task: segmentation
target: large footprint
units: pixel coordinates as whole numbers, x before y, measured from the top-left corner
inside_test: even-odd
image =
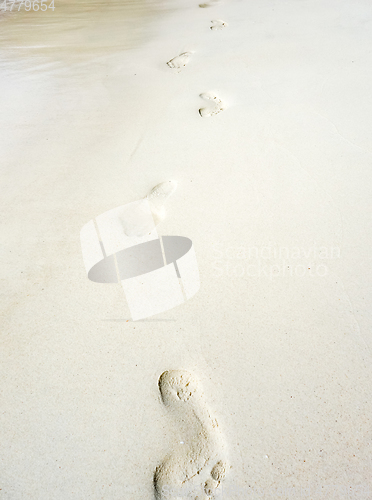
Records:
[[[181,428],[182,434],[182,440],[156,469],[154,476],[154,486],[157,500],[177,500],[186,498],[196,500],[208,500],[214,497],[220,484],[227,472],[226,447],[217,420],[212,417],[203,399],[203,391],[197,379],[189,372],[182,370],[171,370],[163,373],[159,379],[159,388],[162,400]]]
[[[213,116],[218,114],[222,111],[224,110],[224,105],[221,100],[218,96],[211,92],[206,92],[208,93],[204,93],[200,94],[200,97],[205,100],[210,102],[211,106],[204,108],[199,109],[199,114],[203,117],[208,117]]]

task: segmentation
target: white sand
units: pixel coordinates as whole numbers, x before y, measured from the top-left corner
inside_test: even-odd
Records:
[[[2,394],[0,418],[2,472],[0,498],[13,500],[154,499],[153,473],[180,437],[178,426],[161,401],[157,378],[167,369],[186,369],[201,381],[206,402],[222,427],[231,468],[224,482],[225,498],[368,499],[371,494],[371,357],[372,295],[371,242],[372,6],[365,0],[222,2],[203,9],[190,0],[173,0],[163,5],[139,3],[100,12],[75,11],[71,1],[55,19],[25,13],[0,19],[1,179],[2,189],[1,246],[2,318],[0,359]],[[179,186],[167,205],[168,216],[159,227],[159,234],[189,236],[195,246],[201,278],[200,292],[186,304],[143,321],[131,322],[121,286],[93,283],[85,276],[78,233],[85,223],[105,211],[144,197],[154,185],[173,178]],[[221,100],[224,109],[215,116],[201,117],[198,110],[208,105],[202,94],[211,92]],[[185,52],[190,53],[186,66],[171,68],[165,63]],[[211,30],[213,20],[226,22],[224,29]]]

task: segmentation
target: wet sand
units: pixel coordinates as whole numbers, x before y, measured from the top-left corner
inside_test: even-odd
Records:
[[[134,0],[103,2],[98,0],[88,1],[76,1],[68,0],[63,2],[56,2],[54,10],[50,7],[50,1],[45,4],[49,7],[44,11],[25,10],[28,5],[15,4],[12,10],[8,1],[8,11],[0,10],[1,33],[0,37],[3,56],[8,55],[9,59],[13,60],[20,57],[31,58],[42,57],[54,61],[62,61],[66,64],[88,62],[93,58],[112,54],[116,51],[129,49],[149,39],[147,32],[149,24],[155,15],[167,11],[167,6],[163,3],[153,0]]]

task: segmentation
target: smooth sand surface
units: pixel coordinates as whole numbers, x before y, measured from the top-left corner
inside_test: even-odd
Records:
[[[206,407],[218,420],[228,455],[228,473],[224,479],[224,498],[367,499],[371,497],[372,279],[371,257],[372,65],[372,6],[367,0],[221,1],[200,9],[197,1],[175,0],[144,3],[99,5],[90,13],[83,4],[56,2],[56,10],[43,19],[42,14],[0,15],[1,235],[1,340],[0,361],[2,396],[0,416],[1,498],[13,500],[154,499],[154,472],[185,438],[178,418],[163,405],[158,380],[165,370],[185,370],[201,382]],[[159,234],[188,236],[194,243],[201,279],[200,291],[182,306],[134,323],[120,285],[93,283],[86,278],[80,247],[79,230],[91,219],[115,207],[144,198],[155,185],[170,179],[178,181],[177,190],[167,203],[167,216],[158,227]],[[182,470],[181,459],[169,468],[172,482]],[[187,52],[187,63],[171,67],[166,63]],[[217,114],[215,104],[200,95],[215,95],[222,104]],[[211,30],[218,20],[226,23],[223,29]],[[206,437],[206,455],[213,452]]]

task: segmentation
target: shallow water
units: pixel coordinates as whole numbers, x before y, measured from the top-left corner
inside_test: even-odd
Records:
[[[85,1],[55,0],[54,4],[55,8],[48,8],[44,11],[25,10],[31,5],[22,4],[17,0],[10,12],[11,2],[7,0],[7,10],[4,12],[4,4],[0,2],[0,62],[6,63],[7,67],[13,62],[21,59],[26,60],[37,68],[46,67],[43,65],[79,64],[87,62],[93,58],[100,58],[118,51],[126,50],[135,47],[149,39],[150,35],[149,24],[156,13],[166,9],[166,2],[155,0],[114,0],[107,2],[96,0]],[[45,5],[50,6],[50,0]]]
[[[1,10],[4,3],[0,0],[0,99],[1,113],[0,118],[2,161],[1,174],[10,162],[19,170],[30,150],[39,151],[38,158],[45,158],[44,135],[58,129],[54,150],[54,163],[59,156],[57,152],[64,142],[81,141],[85,130],[93,143],[92,134],[109,134],[108,125],[116,123],[113,117],[119,101],[127,99],[126,88],[134,84],[126,78],[117,77],[116,73],[131,59],[131,53],[151,41],[155,34],[156,21],[172,8],[170,0],[114,0],[106,2],[100,0],[54,1],[55,11],[48,8],[44,11],[26,11],[20,0],[17,0],[10,12],[11,2],[7,0],[7,11]]]

